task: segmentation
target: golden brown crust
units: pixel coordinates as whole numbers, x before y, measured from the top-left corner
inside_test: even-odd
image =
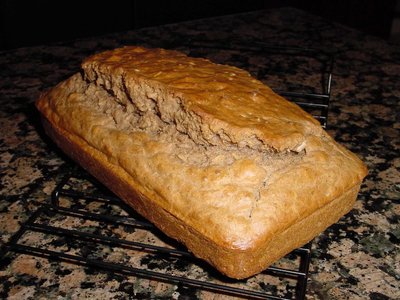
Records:
[[[82,139],[43,119],[43,123],[46,133],[72,158],[89,172],[96,175],[97,179],[102,182],[111,190],[143,216],[153,223],[166,234],[184,243],[196,256],[205,260],[229,277],[240,279],[246,278],[262,271],[268,266],[292,250],[305,244],[326,228],[327,224],[332,224],[337,221],[339,217],[347,213],[352,208],[360,186],[355,186],[345,193],[280,233],[276,234],[257,247],[243,250],[226,247],[222,247],[195,230],[182,220],[177,218],[140,193],[134,188],[135,184],[131,176],[120,167],[111,164],[103,153],[91,147]]]
[[[366,171],[365,167],[356,156],[338,144],[322,130],[310,116],[249,77],[248,73],[232,67],[216,65],[208,61],[189,58],[176,52],[129,47],[96,55],[83,63],[84,75],[76,74],[41,97],[36,104],[44,117],[47,131],[64,150],[107,186],[168,234],[184,243],[198,256],[206,260],[228,276],[242,278],[260,271],[278,258],[309,240],[322,231],[350,209]],[[254,101],[251,91],[264,92]],[[232,81],[223,77],[230,72],[236,73]],[[264,108],[257,110],[252,101]],[[261,123],[262,114],[268,116]],[[305,228],[299,232],[300,225]]]

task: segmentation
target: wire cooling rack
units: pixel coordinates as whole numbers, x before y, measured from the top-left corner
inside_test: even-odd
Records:
[[[233,280],[222,276],[204,262],[196,258],[181,245],[167,237],[151,224],[139,216],[127,205],[108,191],[99,183],[81,169],[73,168],[75,170],[64,177],[52,193],[51,203],[41,205],[10,239],[0,251],[0,259],[11,253],[24,254],[46,258],[50,260],[64,261],[110,272],[154,280],[166,283],[194,288],[204,293],[217,293],[238,297],[260,299],[305,299],[311,248],[311,243],[297,249],[261,273],[246,280]],[[231,44],[225,51],[257,51],[269,55],[305,56],[322,61],[321,76],[322,91],[276,91],[295,102],[311,113],[326,127],[331,89],[333,58],[312,49],[277,47],[259,44],[252,48],[244,48],[239,45]],[[210,45],[203,43],[191,46],[191,55],[200,49],[210,49]],[[40,245],[29,243],[31,235],[40,235]],[[122,261],[115,260],[110,253],[122,253]],[[267,75],[261,68],[256,75],[261,80]]]
[[[288,285],[286,295],[296,294],[301,298],[305,293],[310,255],[310,244],[297,249],[287,257],[285,262],[280,266],[272,266],[260,274],[248,280],[232,280],[218,274],[210,267],[196,258],[185,249],[159,232],[155,227],[138,216],[134,211],[118,198],[103,191],[100,184],[80,170],[75,174],[69,174],[62,180],[53,192],[51,204],[44,204],[23,224],[20,229],[12,238],[7,245],[7,251],[10,251],[102,269],[112,272],[158,280],[174,284],[181,284],[212,292],[257,299],[292,299],[285,296],[281,297],[268,292],[268,277],[278,277]],[[130,265],[125,262],[109,260],[104,254],[105,248],[110,249],[123,249],[133,256],[139,257],[142,262],[150,257],[154,260],[162,260],[168,264],[165,269],[148,270],[144,264]],[[143,230],[149,233],[145,240],[134,240],[116,235],[120,228],[132,233],[138,233]],[[33,245],[29,243],[29,237],[33,234],[42,234],[40,245]],[[184,271],[175,270],[177,265],[182,263],[183,259],[187,265]],[[79,220],[79,225],[71,227],[67,224],[76,223],[72,220]],[[186,274],[188,270],[196,275],[191,277]]]

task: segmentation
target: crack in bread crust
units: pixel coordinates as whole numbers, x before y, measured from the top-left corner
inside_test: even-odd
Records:
[[[154,100],[164,121],[173,122],[198,142],[219,145],[226,143],[235,143],[242,147],[273,151],[296,151],[308,135],[318,135],[323,133],[319,123],[296,105],[275,94],[272,90],[243,70],[231,66],[215,64],[205,59],[191,58],[179,52],[160,49],[150,50],[138,47],[127,47],[94,55],[83,63],[84,74],[89,80],[110,89],[125,102],[127,98],[136,99],[150,98]],[[147,104],[138,102],[140,110],[148,110]],[[244,106],[247,110],[242,110],[239,106]],[[127,95],[122,95],[122,90]]]

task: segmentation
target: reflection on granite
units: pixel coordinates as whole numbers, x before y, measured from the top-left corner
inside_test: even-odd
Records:
[[[400,253],[399,249],[400,231],[399,223],[400,207],[400,160],[399,156],[400,132],[399,102],[400,98],[400,48],[383,41],[289,8],[285,8],[152,28],[45,46],[18,49],[0,53],[1,152],[0,207],[0,245],[4,244],[27,218],[41,205],[49,202],[49,195],[62,176],[71,168],[72,164],[43,134],[33,102],[41,92],[78,71],[81,60],[92,53],[124,45],[135,44],[173,48],[192,40],[210,40],[221,46],[234,39],[250,46],[260,41],[287,46],[313,47],[336,55],[332,99],[329,116],[329,132],[340,142],[359,155],[368,165],[369,171],[354,209],[337,223],[329,228],[314,240],[307,299],[400,299]],[[103,299],[148,298],[152,297],[169,299],[202,298],[219,299],[223,296],[202,293],[198,291],[148,280],[102,272],[67,263],[60,263],[26,255],[11,253],[0,262],[0,298],[21,299],[59,298],[64,299],[88,298]],[[226,51],[208,55],[218,62],[230,63],[255,72],[261,68],[268,69],[262,57],[246,52]],[[315,84],[318,79],[305,65],[303,75],[295,73],[296,65],[288,63],[280,66],[286,75],[284,84],[290,86],[293,81],[305,82],[306,86]],[[157,259],[149,257],[146,262],[149,269],[157,267]],[[32,242],[40,242],[40,237],[30,236]],[[272,85],[280,82],[271,77]],[[112,254],[125,256],[123,251]]]

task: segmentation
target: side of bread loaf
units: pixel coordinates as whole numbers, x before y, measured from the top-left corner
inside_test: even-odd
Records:
[[[83,75],[76,74],[41,97],[36,104],[42,114],[46,130],[62,149],[118,195],[167,234],[183,242],[195,255],[206,260],[228,276],[236,278],[248,277],[262,270],[277,259],[311,239],[351,209],[366,169],[358,158],[330,138],[314,119],[298,107],[275,94],[267,87],[244,71],[233,67],[214,64],[204,59],[190,58],[179,52],[135,47],[127,47],[95,55],[83,63]]]

